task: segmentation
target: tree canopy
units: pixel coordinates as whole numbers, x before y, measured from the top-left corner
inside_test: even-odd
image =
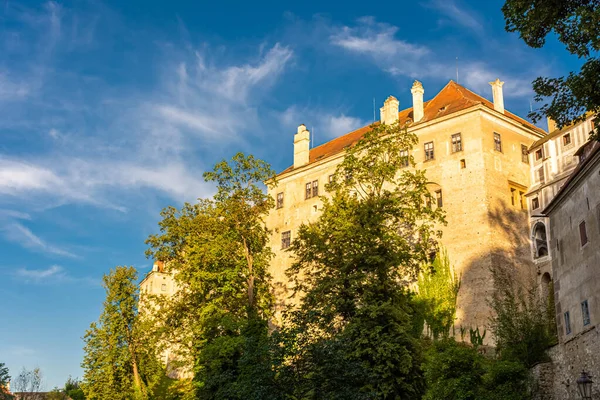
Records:
[[[270,384],[273,377],[268,352],[268,322],[272,309],[272,296],[270,291],[268,269],[271,253],[268,243],[269,234],[263,220],[274,205],[274,200],[263,191],[263,182],[272,180],[275,172],[264,161],[239,153],[230,160],[218,163],[212,171],[204,174],[206,181],[217,183],[217,192],[212,198],[199,200],[196,204],[185,204],[180,211],[172,207],[162,210],[161,233],[148,238],[149,249],[147,254],[158,260],[165,261],[180,287],[178,294],[161,308],[165,333],[194,365],[194,380],[197,394],[200,398],[223,399],[267,399],[274,393]]]
[[[585,119],[587,112],[599,114],[600,110],[600,20],[600,0],[561,0],[557,1],[539,0],[507,0],[502,9],[506,23],[506,31],[517,32],[527,45],[536,48],[544,46],[549,35],[554,34],[570,53],[582,60],[582,65],[579,72],[572,72],[567,76],[555,78],[539,77],[533,82],[536,101],[545,102],[539,109],[529,115],[536,121],[546,115],[555,120],[560,128],[571,123]],[[600,122],[596,116],[595,121],[596,128],[593,137],[600,141]]]
[[[413,163],[405,151],[417,143],[417,137],[398,125],[376,125],[355,145],[348,149],[343,161],[338,167],[332,183],[327,188],[332,198],[323,197],[322,213],[315,222],[302,225],[290,249],[296,258],[288,273],[295,286],[296,295],[300,297],[300,304],[289,312],[283,335],[289,353],[281,371],[293,382],[292,398],[323,399],[420,398],[423,389],[420,366],[421,351],[418,339],[422,332],[414,327],[412,298],[407,285],[412,282],[423,264],[437,248],[437,225],[444,221],[442,209],[430,207],[431,199],[424,172],[405,167]]]

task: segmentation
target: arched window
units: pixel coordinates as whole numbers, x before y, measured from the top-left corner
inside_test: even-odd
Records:
[[[532,240],[534,247],[534,258],[538,258],[543,257],[548,255],[548,246],[547,241],[546,228],[543,222],[539,221],[533,226],[532,236]]]

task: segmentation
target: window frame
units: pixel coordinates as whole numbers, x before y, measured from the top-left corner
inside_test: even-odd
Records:
[[[534,152],[534,158],[536,162],[542,160],[543,160],[544,156],[543,146],[542,146]],[[539,158],[538,156],[539,154]]]
[[[409,159],[409,151],[408,149],[404,149],[400,151],[401,163],[401,168],[406,168],[408,167],[410,162]]]
[[[536,210],[536,209],[540,208],[540,203],[539,198],[538,196],[531,198],[531,208],[532,210]]]
[[[462,135],[460,132],[451,135],[451,153],[455,153],[463,151],[462,140]]]
[[[526,145],[522,144],[521,145],[521,161],[524,163],[529,164],[529,155],[528,148]]]
[[[314,180],[313,182],[312,180],[312,196],[310,197],[318,197],[319,195],[319,191],[318,180]]]
[[[572,331],[570,321],[570,315],[569,311],[565,311],[563,314],[564,321],[565,325],[565,334],[568,335],[572,333]]]
[[[587,299],[581,302],[581,303],[583,326],[586,326],[591,324],[591,319],[589,309],[589,304]]]
[[[284,250],[290,247],[291,245],[291,230],[287,230],[289,231],[283,231],[281,234],[281,249]]]
[[[276,209],[279,209],[283,208],[284,204],[284,192],[278,192],[276,196]]]
[[[425,159],[426,163],[428,161],[434,160],[435,159],[435,155],[434,142],[432,141],[431,141],[424,143]],[[426,146],[431,145],[431,147],[429,150]],[[431,156],[428,155],[431,154]]]
[[[537,181],[541,184],[545,184],[546,180],[545,179],[545,172],[543,164],[541,167],[536,170],[537,177],[536,175]]]
[[[435,193],[436,203],[438,208],[443,208],[443,196],[442,189],[439,189],[435,191]]]
[[[502,141],[501,134],[497,132],[495,132],[493,133],[494,139],[494,150],[502,153],[503,152],[502,147]]]
[[[573,143],[572,140],[571,133],[569,132],[563,135],[562,136],[562,143],[563,147],[565,147],[569,146]],[[567,142],[568,139],[568,144]]]
[[[579,232],[581,248],[582,247],[589,243],[589,237],[587,234],[587,228],[585,220],[581,220],[579,224]]]

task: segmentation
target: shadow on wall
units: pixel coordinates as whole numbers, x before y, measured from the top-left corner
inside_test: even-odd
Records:
[[[488,327],[491,310],[488,304],[494,289],[491,268],[494,267],[510,269],[511,273],[519,284],[526,286],[531,279],[535,279],[535,267],[531,257],[528,215],[526,211],[517,209],[504,202],[500,202],[488,212],[489,232],[488,250],[482,252],[480,256],[472,260],[462,271],[462,285],[459,294],[458,304],[465,315],[465,322],[474,326],[462,326],[463,330],[478,327],[482,333]],[[488,333],[484,344],[493,344],[492,334]],[[455,331],[462,327],[456,326]]]

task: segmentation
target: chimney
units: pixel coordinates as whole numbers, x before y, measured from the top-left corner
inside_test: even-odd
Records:
[[[384,101],[384,106],[380,109],[381,123],[388,125],[390,125],[398,121],[399,102],[394,96],[390,96]]]
[[[294,137],[294,168],[298,168],[308,164],[309,162],[309,155],[310,133],[306,128],[304,124],[300,124],[298,128],[296,133]]]
[[[555,121],[549,117],[547,117],[548,133],[550,133],[556,130],[557,129],[557,125]]]
[[[504,113],[504,109],[503,92],[502,87],[504,83],[498,79],[494,81],[489,83],[492,87],[494,109],[500,113]]]
[[[415,123],[420,121],[424,115],[423,99],[424,89],[422,83],[417,80],[415,80],[411,89],[413,104],[413,120]]]

